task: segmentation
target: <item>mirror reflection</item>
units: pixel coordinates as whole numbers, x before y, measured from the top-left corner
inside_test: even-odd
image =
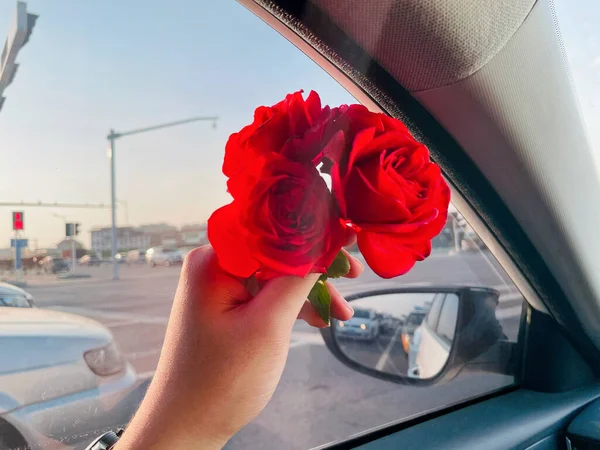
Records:
[[[454,338],[458,316],[459,296],[453,292],[403,292],[367,296],[351,302],[355,312],[352,319],[345,322],[334,320],[333,327],[334,336],[341,351],[354,362],[363,366],[387,373],[425,379],[434,377],[441,372],[448,359]]]

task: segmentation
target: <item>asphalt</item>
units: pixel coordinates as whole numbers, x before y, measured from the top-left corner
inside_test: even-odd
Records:
[[[258,418],[236,435],[227,445],[227,449],[304,449],[317,447],[386,424],[399,421],[472,398],[511,384],[512,377],[500,374],[465,372],[448,384],[425,387],[412,387],[384,381],[361,374],[336,360],[325,346],[319,332],[300,321],[294,327],[287,364],[280,384],[271,402]],[[91,278],[66,280],[51,276],[27,276],[27,289],[33,294],[39,307],[67,311],[90,317],[102,323],[110,329],[125,356],[136,369],[143,390],[157,365],[180,268],[174,267],[152,269],[146,266],[122,267],[120,281],[111,281],[111,267],[79,268]],[[508,338],[516,341],[522,298],[500,267],[488,253],[438,254],[421,263],[406,275],[392,280],[382,280],[368,270],[358,279],[335,281],[338,288],[344,295],[381,288],[400,286],[416,286],[464,285],[493,287],[501,292],[500,303],[496,313]],[[374,342],[352,343],[360,361],[393,372],[406,370],[407,360],[396,336],[388,334],[379,336]]]

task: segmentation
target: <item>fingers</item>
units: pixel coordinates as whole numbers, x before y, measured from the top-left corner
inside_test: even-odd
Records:
[[[339,320],[344,321],[348,320],[354,315],[354,311],[350,305],[343,297],[335,287],[330,282],[326,282],[326,285],[331,297],[331,316]]]
[[[266,320],[270,319],[288,322],[291,326],[298,315],[312,287],[318,279],[319,274],[310,274],[303,278],[292,276],[281,276],[268,281],[260,291],[247,306]]]
[[[331,298],[331,302],[330,311],[333,318],[343,321],[349,320],[353,315],[354,311],[349,304],[331,283],[325,282]],[[304,303],[298,315],[298,319],[302,319],[312,326],[319,328],[327,326],[307,299]]]
[[[303,320],[310,325],[317,328],[321,328],[326,327],[325,323],[312,306],[308,300],[305,301],[297,317],[299,319]]]
[[[348,238],[345,244],[344,245],[345,247],[349,247],[353,245],[357,242],[357,235],[355,232],[351,231],[348,235]]]
[[[216,313],[229,310],[239,304],[248,301],[250,297],[246,288],[241,281],[227,273],[220,267],[215,253],[210,244],[191,250],[186,257],[182,270],[178,286],[176,299],[180,302],[184,301],[193,303],[193,305]]]
[[[348,259],[350,263],[350,268],[349,272],[345,276],[345,278],[355,278],[359,276],[363,272],[364,268],[363,264],[359,260],[353,256],[346,250],[342,249],[341,251],[345,254]]]

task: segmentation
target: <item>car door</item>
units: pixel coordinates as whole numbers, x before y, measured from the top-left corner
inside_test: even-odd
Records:
[[[453,191],[447,224],[432,245],[432,253],[405,275],[392,280],[380,279],[367,267],[359,279],[333,281],[338,290],[373,322],[378,333],[334,333],[343,326],[333,321],[329,335],[338,341],[335,353],[317,330],[300,321],[294,325],[285,370],[273,398],[261,414],[227,443],[227,450],[373,449],[539,449],[583,448],[594,440],[600,371],[598,298],[600,190],[593,160],[569,77],[575,78],[590,137],[596,138],[597,22],[593,0],[575,7],[567,0],[465,1],[379,0],[244,0],[239,3],[210,1],[19,2],[16,10],[34,12],[40,20],[26,14],[13,28],[15,2],[0,2],[0,28],[20,38],[6,40],[8,58],[0,67],[0,190],[4,204],[26,212],[29,253],[52,254],[65,231],[52,213],[65,214],[91,232],[78,235],[82,245],[105,258],[137,248],[149,248],[147,262],[165,263],[160,245],[184,245],[187,226],[203,230],[212,211],[231,201],[222,172],[223,152],[230,135],[252,121],[255,107],[274,104],[298,89],[319,91],[323,105],[359,103],[402,120],[442,169]],[[95,333],[104,339],[89,350],[58,348],[41,369],[32,357],[28,370],[10,370],[21,395],[37,399],[25,410],[0,385],[0,448],[84,448],[95,435],[127,425],[156,370],[180,271],[112,265],[77,269],[74,278],[27,274],[25,280],[39,307],[39,318],[63,317],[51,330],[57,338]],[[476,333],[459,354],[453,344],[458,335],[449,293],[471,293],[484,288],[493,293],[492,322],[482,322],[497,341],[484,352],[471,351],[488,336]],[[43,338],[38,319],[13,321],[12,330],[2,318],[9,308],[0,308],[0,327],[8,360],[26,346],[43,356],[45,347],[27,345]],[[44,374],[50,371],[81,391],[72,396]],[[14,234],[9,221],[0,221],[0,233],[7,243]],[[2,248],[2,266],[9,270],[11,250]],[[564,44],[554,26],[567,24]],[[72,362],[63,374],[57,366],[60,359]],[[563,49],[575,70],[569,76]],[[131,229],[142,238],[131,247]],[[364,260],[355,244],[348,250]],[[411,366],[424,368],[409,377]],[[15,41],[26,45],[15,54]],[[428,309],[432,323],[422,323]]]
[[[309,1],[301,2],[246,0],[241,2],[295,44],[370,108],[404,118],[413,132],[427,142],[453,184],[453,202],[511,277],[527,301],[519,327],[518,366],[512,388],[387,425],[323,448],[537,448],[564,448],[572,442],[566,431],[573,417],[588,404],[588,411],[599,410],[593,403],[600,393],[598,378],[600,312],[597,280],[599,240],[586,225],[600,214],[597,202],[588,210],[567,196],[580,176],[595,197],[600,194],[595,153],[585,134],[590,133],[597,150],[600,140],[593,127],[586,130],[566,66],[575,64],[577,87],[595,99],[582,107],[588,121],[595,122],[592,105],[598,102],[598,84],[592,78],[595,56],[589,44],[597,39],[589,27],[591,17],[598,17],[598,6],[590,2],[572,9],[561,1],[515,2],[511,12],[489,9],[481,2],[468,11],[471,19],[465,21],[467,6],[422,2],[356,2],[349,9],[346,2]],[[506,18],[502,26],[483,30],[470,21],[496,16]],[[598,435],[591,431],[590,413],[583,425],[584,445],[592,445]],[[461,52],[485,42],[492,46],[478,48],[488,55],[481,60]],[[567,59],[558,27],[559,23],[570,33]],[[567,141],[575,149],[578,160],[562,158]],[[372,374],[364,360],[346,364],[361,372]],[[545,103],[543,109],[531,109],[532,105]],[[548,129],[557,140],[548,142]],[[575,24],[587,24],[585,31]]]
[[[428,378],[433,377],[440,372],[446,363],[452,347],[453,336],[456,325],[458,302],[458,297],[453,294],[445,294],[438,297],[434,302],[421,327],[420,340],[419,346],[417,351],[416,362],[418,369],[418,373],[420,377]]]

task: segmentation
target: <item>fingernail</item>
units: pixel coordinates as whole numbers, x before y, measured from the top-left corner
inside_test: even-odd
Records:
[[[348,302],[346,300],[345,305],[346,309],[353,315],[354,314],[354,310]]]

